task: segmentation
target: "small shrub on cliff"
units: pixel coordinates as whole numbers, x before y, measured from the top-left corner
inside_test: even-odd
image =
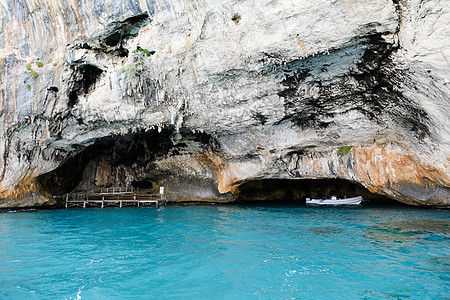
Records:
[[[31,71],[31,64],[26,64],[26,69],[29,71]]]
[[[56,61],[54,64],[53,62],[53,67],[56,67],[57,65]]]
[[[133,83],[138,85],[143,83],[147,74],[149,68],[145,62],[145,57],[152,55],[148,50],[137,47],[139,48],[133,52],[132,61],[134,62],[126,64],[122,67],[122,72],[126,72],[128,76],[129,81]]]
[[[127,95],[130,96],[134,95],[134,97],[138,96],[144,99],[144,105],[149,105],[148,101],[155,100],[156,106],[159,106],[159,93],[156,92],[160,85],[153,81],[149,56],[153,55],[155,51],[151,51],[138,47],[137,49],[131,52],[127,63],[123,65],[122,70],[126,75]]]
[[[150,51],[147,49],[139,47],[137,47],[136,51],[135,49],[135,53],[136,53],[140,52],[149,57],[150,56],[155,53],[154,51]]]
[[[341,158],[343,155],[347,155],[349,152],[353,147],[354,146],[344,146],[340,148],[339,147],[338,154]]]
[[[27,83],[26,88],[29,92],[31,90],[31,86],[32,85],[28,84]]]
[[[35,63],[37,64],[36,65],[40,68],[44,67],[43,66],[43,63],[39,61]]]
[[[39,73],[35,72],[37,71],[32,71],[31,75],[35,80],[39,75]]]

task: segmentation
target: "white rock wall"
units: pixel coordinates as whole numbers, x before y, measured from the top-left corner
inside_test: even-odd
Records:
[[[300,153],[306,148],[336,152],[343,146],[393,148],[396,155],[383,152],[383,160],[400,159],[414,162],[418,176],[379,177],[379,170],[373,166],[373,177],[347,175],[315,167],[314,160],[304,159],[313,172],[295,177],[339,177],[358,182],[372,190],[409,203],[427,203],[427,199],[418,200],[391,182],[414,184],[420,187],[426,178],[446,190],[450,183],[448,166],[450,125],[447,119],[450,110],[448,85],[449,63],[448,5],[443,1],[398,1],[383,0],[361,1],[334,0],[306,1],[107,1],[19,1],[0,0],[0,120],[2,131],[0,146],[0,190],[7,205],[19,205],[13,200],[18,195],[40,191],[38,185],[31,186],[37,176],[51,171],[100,138],[172,125],[210,134],[220,146],[220,156],[227,168],[212,157],[212,169],[217,175],[217,188],[221,193],[233,190],[242,182],[259,178],[295,178],[285,164],[294,151]],[[118,55],[119,46],[105,47],[104,40],[112,27],[147,13],[151,23],[142,27],[137,36],[124,37],[122,48],[128,51],[128,56]],[[85,91],[78,85],[87,83],[80,67],[93,65],[102,72]],[[446,203],[446,196],[428,196],[432,204]],[[150,57],[134,51],[139,47],[152,52]],[[170,157],[166,166],[172,166],[174,160],[184,161],[182,157]],[[402,174],[402,164],[397,161],[391,167]],[[77,90],[76,102],[70,104],[69,94]],[[358,156],[365,161],[377,161],[376,157]],[[399,148],[403,150],[403,159],[396,156]],[[35,201],[41,204],[46,196]]]

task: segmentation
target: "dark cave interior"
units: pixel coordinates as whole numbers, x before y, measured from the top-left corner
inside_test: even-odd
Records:
[[[340,198],[359,196],[363,197],[365,201],[376,204],[399,204],[399,202],[384,196],[372,193],[361,185],[357,183],[342,179],[326,178],[321,179],[264,179],[247,182],[238,187],[238,191],[237,202],[244,203],[252,203],[265,202],[301,204],[306,202],[306,198],[327,199],[334,195]]]
[[[172,130],[166,129],[160,133],[155,129],[146,132],[145,131],[123,135],[105,137],[98,140],[93,144],[84,148],[75,155],[66,160],[60,167],[49,173],[40,176],[39,180],[44,189],[54,195],[60,195],[71,192],[78,186],[83,179],[86,167],[90,161],[100,157],[106,157],[111,167],[116,167],[120,165],[131,165],[134,163],[144,164],[160,156],[166,155],[170,149],[174,147],[172,140],[171,141]],[[153,183],[144,179],[136,178],[129,184],[137,188],[151,188]]]
[[[101,138],[91,145],[86,147],[80,147],[82,150],[71,156],[56,169],[46,174],[41,175],[38,179],[43,189],[53,195],[60,195],[74,191],[79,191],[79,185],[86,177],[90,171],[88,164],[92,161],[101,158],[105,159],[112,169],[120,169],[120,166],[135,167],[144,167],[151,162],[166,157],[170,150],[171,155],[178,155],[181,150],[187,147],[185,141],[188,140],[199,143],[205,147],[211,144],[214,145],[208,134],[202,133],[194,133],[189,130],[182,129],[178,134],[173,127],[168,127],[159,131],[157,129]],[[126,185],[141,189],[153,189],[153,183],[150,178],[143,178],[136,176],[133,180],[125,182],[119,178],[114,182],[110,182],[108,186],[98,186],[96,188],[120,186]],[[183,136],[182,140],[177,139],[178,136]]]

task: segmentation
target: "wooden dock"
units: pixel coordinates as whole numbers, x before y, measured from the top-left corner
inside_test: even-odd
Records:
[[[165,204],[164,194],[152,194],[145,191],[141,191],[131,188],[115,187],[117,188],[105,188],[98,191],[94,191],[78,193],[72,193],[64,194],[63,198],[65,202],[65,208],[74,207],[102,207],[100,208],[109,207],[114,207],[135,206],[139,207],[150,206],[160,207],[158,206]]]

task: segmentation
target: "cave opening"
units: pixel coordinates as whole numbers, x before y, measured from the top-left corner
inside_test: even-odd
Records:
[[[141,28],[149,24],[152,21],[147,13],[142,13],[128,18],[122,21],[118,22],[113,22],[108,25],[106,32],[103,37],[99,37],[101,41],[99,50],[107,53],[111,53],[119,56],[124,57],[128,56],[128,50],[123,46],[129,38],[137,36]]]
[[[104,70],[102,70],[96,66],[90,64],[86,64],[81,66],[80,66],[78,71],[79,71],[82,76],[82,81],[84,89],[84,93],[87,94],[91,89],[103,71]]]
[[[115,46],[119,43],[121,39],[121,35],[117,32],[115,32],[105,38],[105,44],[108,46]]]
[[[153,187],[153,183],[151,181],[145,180],[134,180],[131,182],[131,186],[138,189],[151,189]]]
[[[84,64],[80,65],[75,65],[71,66],[74,73],[73,77],[75,80],[71,83],[71,87],[68,92],[68,99],[69,99],[67,104],[69,109],[71,109],[78,103],[78,99],[80,95],[85,95],[92,91],[95,86],[95,84],[100,77],[103,72],[103,70],[94,65],[88,64]]]
[[[391,205],[398,205],[399,202],[384,196],[372,193],[360,184],[350,181],[342,179],[326,178],[322,179],[264,179],[246,182],[238,187],[236,199],[238,203],[269,203],[305,204],[306,198],[323,199],[329,199],[333,194],[338,198],[348,198],[356,196],[362,196],[366,202],[376,204]]]
[[[142,167],[154,160],[167,154],[170,149],[174,147],[171,137],[173,130],[169,129],[164,129],[160,132],[155,129],[146,132],[144,131],[122,135],[104,137],[99,139],[91,145],[86,147],[78,146],[74,148],[81,148],[77,153],[67,159],[56,169],[39,177],[39,182],[45,190],[53,195],[60,195],[71,192],[95,190],[105,187],[127,186],[131,186],[142,189],[150,189],[154,186],[149,178],[144,178],[139,174],[133,174],[132,169]]]
[[[155,129],[134,132],[123,135],[111,136],[100,138],[89,146],[73,145],[72,147],[78,149],[57,168],[51,172],[41,175],[38,179],[41,186],[45,191],[55,196],[60,196],[67,193],[78,192],[98,191],[102,188],[121,187],[132,187],[142,190],[149,190],[153,192],[157,192],[158,187],[155,183],[158,179],[165,178],[166,174],[159,171],[155,166],[158,161],[182,153],[187,146],[186,143],[195,142],[207,147],[211,141],[209,135],[205,133],[194,133],[184,128],[178,133],[173,126],[161,130]],[[178,140],[178,136],[183,136],[182,140]]]

